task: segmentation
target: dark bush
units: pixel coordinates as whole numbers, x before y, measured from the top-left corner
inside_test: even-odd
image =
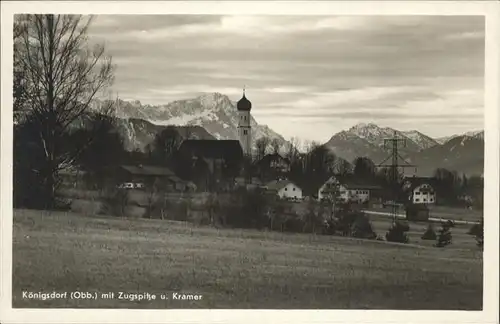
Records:
[[[114,189],[108,189],[103,191],[101,198],[103,204],[102,205],[101,213],[103,214],[115,216],[124,217],[127,204],[128,204],[129,198],[128,191],[125,189],[112,188]]]
[[[351,235],[356,238],[373,239],[377,238],[377,235],[373,229],[373,227],[369,219],[365,214],[361,213],[356,218],[352,226]]]
[[[450,230],[450,226],[447,221],[446,223],[443,223],[441,229],[439,230],[439,234],[437,238],[437,241],[435,245],[437,247],[444,247],[452,243],[452,235]]]
[[[363,215],[362,213],[353,211],[348,209],[341,209],[336,212],[335,219],[336,217],[335,224],[335,228],[337,233],[343,236],[351,236],[354,224],[357,218]]]
[[[477,246],[481,248],[481,250],[484,246],[484,220],[483,218],[479,224],[474,224],[471,229],[470,228],[469,234],[474,235],[477,243]]]
[[[389,230],[386,234],[386,240],[392,242],[407,243],[409,242],[409,238],[406,232],[410,231],[409,230],[409,225],[398,221],[395,221]]]
[[[239,190],[234,193],[228,203],[224,206],[220,206],[220,213],[224,214],[222,218],[224,219],[226,224],[233,227],[246,228],[254,228],[261,229],[269,225],[270,197],[260,192],[249,190]]]
[[[446,223],[449,228],[455,227],[455,223],[451,220],[447,220]]]
[[[467,233],[467,234],[475,236],[480,235],[483,231],[483,221],[479,222],[481,223],[477,223],[472,226]]]
[[[432,224],[429,224],[426,230],[422,236],[421,239],[424,240],[436,240],[437,238],[437,237],[436,233]]]

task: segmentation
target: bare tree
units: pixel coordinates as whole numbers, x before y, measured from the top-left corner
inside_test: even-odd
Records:
[[[32,130],[43,149],[44,156],[37,170],[41,177],[47,192],[47,208],[53,208],[55,200],[55,192],[58,180],[58,172],[65,165],[73,162],[78,151],[71,150],[71,154],[63,149],[65,138],[77,120],[89,110],[92,101],[96,95],[113,82],[113,68],[110,57],[105,56],[104,47],[99,45],[89,48],[86,35],[92,19],[73,15],[36,15],[16,16],[16,22],[19,26],[18,45],[14,47],[16,69],[23,71],[25,85],[22,89],[29,111],[26,118],[32,125]]]
[[[272,149],[272,153],[275,154],[279,154],[281,146],[280,140],[277,138],[275,138],[271,140],[270,144]]]
[[[179,146],[182,141],[182,138],[177,129],[173,126],[168,126],[168,127],[155,136],[153,144],[153,155],[157,163],[163,164],[172,158],[173,154],[175,153]]]
[[[263,158],[265,156],[267,148],[269,145],[271,141],[268,137],[265,136],[258,139],[255,144],[256,145],[257,155],[257,160],[259,160]]]
[[[293,137],[288,141],[288,145],[286,146],[286,150],[285,155],[289,160],[289,161],[293,163],[294,162],[297,160],[299,153],[298,146],[300,145],[300,141],[297,137]]]
[[[327,181],[321,193],[322,193],[324,201],[327,203],[329,213],[329,220],[331,221],[335,215],[336,204],[340,196],[340,186],[339,182],[335,179],[332,179],[332,181]]]
[[[345,175],[352,172],[352,166],[348,161],[339,158],[337,161],[336,166],[336,173],[338,173],[340,175]]]

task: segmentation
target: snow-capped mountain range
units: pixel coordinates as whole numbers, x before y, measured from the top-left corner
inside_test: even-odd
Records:
[[[163,105],[144,105],[137,101],[129,101],[117,100],[114,102],[116,117],[124,120],[137,119],[145,120],[154,125],[159,126],[175,125],[176,126],[198,126],[203,128],[216,139],[238,139],[237,131],[238,119],[238,113],[236,107],[236,102],[232,101],[225,95],[217,93],[204,94],[192,99],[180,100]],[[251,121],[253,142],[264,136],[272,139],[277,139],[283,148],[286,144],[286,140],[282,136],[275,132],[266,125],[258,124],[256,120],[252,117]],[[136,146],[136,148],[142,149],[146,143],[139,141]],[[137,132],[129,132],[129,136],[136,136]],[[128,142],[134,142],[134,137],[129,137]],[[95,101],[97,106],[102,105],[103,102]]]
[[[387,127],[380,127],[373,123],[361,123],[334,135],[325,145],[339,157],[351,162],[357,157],[363,156],[368,157],[377,164],[387,159],[391,148],[384,148],[384,139],[391,138],[395,135],[399,138],[406,139],[406,147],[400,147],[400,154],[407,162],[418,165],[419,175],[428,175],[440,166],[467,173],[481,174],[483,166],[484,136],[484,131],[475,131],[443,138],[435,139],[416,130],[402,131]],[[154,135],[169,125],[177,126],[180,132],[189,133],[190,137],[205,139],[211,138],[222,139],[238,139],[237,133],[238,115],[235,102],[225,95],[218,93],[209,93],[190,99],[176,101],[162,105],[152,105],[142,104],[138,101],[115,100],[114,104],[122,133],[129,149],[143,149],[153,141]],[[289,144],[283,137],[265,125],[258,124],[252,116],[253,146],[255,148],[255,141],[265,136],[271,139],[277,139],[283,148]],[[96,101],[95,107],[102,105],[103,101]]]
[[[482,174],[484,145],[484,131],[477,131],[451,136],[441,142],[415,130],[409,131],[401,131],[387,127],[380,127],[372,123],[366,124],[362,123],[354,126],[347,130],[335,134],[325,145],[338,156],[352,162],[356,157],[363,156],[368,157],[373,160],[375,164],[381,163],[389,157],[391,151],[391,147],[384,148],[384,139],[396,136],[406,140],[406,146],[400,146],[399,151],[401,158],[399,162],[404,164],[403,159],[408,163],[417,165],[417,174],[422,175],[430,175],[438,167],[447,168],[465,173]]]
[[[480,130],[476,131],[473,131],[467,132],[463,134],[456,134],[451,136],[447,136],[434,139],[440,144],[443,144],[448,141],[454,138],[461,136],[465,136],[472,137],[485,140],[484,139],[484,131]]]

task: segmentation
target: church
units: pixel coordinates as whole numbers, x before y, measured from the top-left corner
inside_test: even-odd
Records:
[[[250,157],[252,152],[252,141],[251,118],[250,112],[252,107],[251,102],[245,97],[245,90],[243,90],[243,97],[237,102],[238,120],[238,140],[184,140],[179,148],[178,155],[180,176],[190,180],[194,182],[200,190],[222,190],[235,183],[235,179],[239,176],[242,170],[245,156]]]
[[[240,144],[243,150],[244,155],[251,155],[252,149],[252,143],[251,118],[251,111],[252,105],[250,101],[245,97],[245,88],[243,91],[243,97],[237,102],[238,118],[238,136]]]

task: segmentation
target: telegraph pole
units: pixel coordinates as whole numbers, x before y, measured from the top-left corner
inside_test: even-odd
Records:
[[[398,183],[398,173],[400,168],[415,167],[416,169],[416,165],[409,164],[399,153],[398,150],[400,146],[406,147],[406,138],[398,138],[396,130],[393,137],[384,139],[384,149],[390,148],[391,154],[376,167],[381,168],[385,168],[389,167],[391,171],[392,192],[393,200],[392,208],[392,212],[393,224],[396,220],[396,218],[398,211],[398,207],[396,203],[398,196],[398,191],[397,187]],[[390,158],[391,160],[391,164],[385,164]],[[398,164],[400,159],[404,163]]]

